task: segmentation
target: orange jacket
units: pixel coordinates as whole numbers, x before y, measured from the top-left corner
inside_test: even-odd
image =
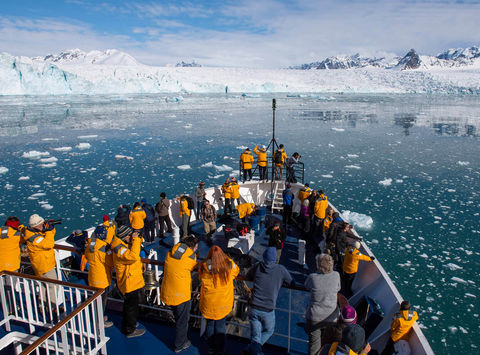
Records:
[[[181,199],[180,197],[180,217],[183,217],[184,214],[191,216],[191,211],[188,207],[188,203],[186,199]]]
[[[144,210],[140,207],[138,207],[134,209],[134,210],[130,212],[129,216],[129,220],[133,229],[140,229],[144,228],[144,221],[146,218],[146,214]]]
[[[239,189],[240,187],[238,183],[236,182],[232,182],[230,186],[231,186],[231,198],[236,199],[240,198],[240,194]]]
[[[391,337],[394,342],[401,340],[408,340],[408,334],[414,323],[418,318],[417,312],[408,310],[403,310],[395,314],[393,321],[391,325]]]
[[[252,164],[254,161],[253,155],[252,155],[250,151],[246,151],[246,149],[241,155],[240,157],[242,165],[242,168],[247,170],[252,168]]]
[[[360,260],[368,261],[372,261],[372,260],[369,256],[365,255],[362,254],[359,250],[352,246],[347,248],[344,262],[343,267],[343,271],[348,274],[352,274],[357,272],[358,270],[358,264]]]
[[[225,199],[230,199],[232,196],[232,188],[230,183],[224,183],[221,188]]]
[[[237,209],[239,214],[239,218],[243,218],[250,215],[254,212],[255,208],[255,205],[252,203],[242,203],[244,204],[240,204],[235,208]]]
[[[20,225],[17,230],[11,227],[3,226],[1,227],[0,244],[0,271],[18,271],[20,267],[21,256],[20,245],[24,242],[21,235],[21,231],[24,227]]]
[[[230,259],[229,259],[231,266],[228,276],[228,280],[226,284],[222,284],[218,276],[211,274],[205,262],[200,265],[199,277],[202,283],[200,295],[200,303],[199,305],[200,311],[205,318],[215,320],[223,319],[225,317],[230,313],[233,308],[234,296],[234,288],[233,281],[239,272],[238,266]],[[216,288],[214,285],[213,279],[217,277]]]
[[[87,238],[87,246],[85,250],[85,257],[89,263],[88,278],[88,284],[93,287],[100,288],[106,288],[111,284],[113,267],[113,256],[109,244],[105,241],[98,239],[92,240],[92,238]],[[108,230],[107,232],[107,240],[108,238]]]
[[[57,230],[53,229],[45,232],[42,232],[28,228],[26,228],[24,238],[26,242],[30,260],[36,276],[40,276],[55,268],[56,264],[54,246],[54,237]]]
[[[132,238],[131,245],[127,245],[121,240],[115,236],[112,242],[113,262],[115,268],[116,274],[117,285],[122,294],[126,294],[139,289],[145,286],[143,275],[143,265],[141,261],[140,254],[142,239],[141,237]]]
[[[309,197],[311,193],[311,189],[308,187],[304,187],[298,192],[297,196],[299,200],[300,200],[302,204],[304,200]]]
[[[316,201],[314,207],[314,213],[317,218],[324,219],[326,215],[326,210],[328,207],[328,203],[327,196],[323,195],[320,195],[318,199]]]
[[[267,152],[263,150],[259,150],[257,145],[254,149],[254,152],[257,156],[257,164],[262,167],[266,167],[268,162],[267,157]]]
[[[191,273],[197,264],[196,257],[192,249],[183,243],[178,243],[168,252],[165,260],[163,277],[160,294],[162,302],[170,306],[175,306],[185,302],[191,299],[191,284],[192,282]]]

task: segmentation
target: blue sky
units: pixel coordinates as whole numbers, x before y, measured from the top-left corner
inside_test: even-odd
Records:
[[[330,55],[349,54],[381,55],[388,53],[403,55],[412,47],[422,54],[436,54],[446,49],[480,44],[480,1],[422,0],[418,1],[370,0],[314,0],[178,1],[109,1],[69,0],[62,1],[42,0],[1,0],[0,5],[0,50],[16,55],[34,56],[60,52],[65,49],[78,48],[86,51],[114,48],[127,52],[143,63],[153,65],[175,64],[179,61],[195,61],[208,66],[237,66],[271,68],[282,67],[320,60]]]

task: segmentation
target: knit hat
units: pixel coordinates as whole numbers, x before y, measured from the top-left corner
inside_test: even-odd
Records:
[[[233,175],[231,178],[231,181],[236,181],[236,179]]]
[[[410,303],[408,302],[410,301],[405,300],[401,302],[400,310],[409,310],[411,307]]]
[[[103,222],[108,221],[109,221],[109,216],[108,215],[104,215],[103,218]]]
[[[37,214],[34,214],[30,216],[29,221],[29,226],[32,227],[32,228],[42,224],[46,221],[45,220]]]
[[[5,223],[5,226],[10,227],[16,229],[18,228],[20,222],[18,218],[13,216],[9,217],[8,217]]]
[[[277,258],[277,254],[276,249],[275,247],[267,247],[264,252],[263,254],[263,258],[265,262],[276,262]]]
[[[105,240],[107,236],[107,231],[104,225],[98,225],[94,231],[95,237],[101,240]]]
[[[342,338],[341,342],[346,345],[350,347],[355,353],[359,353],[365,346],[365,331],[359,324],[353,324],[346,327],[342,332]]]
[[[130,235],[133,230],[131,227],[125,225],[121,225],[117,230],[117,237],[123,240],[123,239],[129,235]]]
[[[347,305],[343,307],[341,314],[341,319],[343,323],[348,325],[351,324],[356,324],[357,318],[357,316],[355,308],[349,305]]]

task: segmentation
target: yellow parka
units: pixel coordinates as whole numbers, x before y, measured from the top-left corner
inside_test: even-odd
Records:
[[[18,271],[20,267],[21,257],[20,244],[23,244],[23,239],[21,235],[21,231],[24,227],[21,225],[16,229],[6,226],[1,226],[0,245],[0,271]]]
[[[243,218],[250,215],[254,212],[255,208],[255,205],[252,203],[242,203],[244,204],[240,204],[235,208],[237,209],[239,214],[239,218]]]
[[[263,150],[258,149],[258,145],[254,148],[254,152],[257,156],[257,164],[262,167],[266,167],[268,162],[267,157],[267,152],[262,149]]]
[[[358,264],[360,260],[368,261],[372,261],[372,260],[369,256],[365,255],[362,254],[359,250],[352,246],[351,246],[347,248],[344,262],[343,267],[343,271],[348,274],[352,274],[357,272],[358,270]]]
[[[170,306],[176,306],[191,299],[191,284],[192,282],[191,273],[197,264],[195,252],[184,243],[178,243],[168,252],[165,260],[163,278],[161,289],[161,301]]]
[[[241,155],[240,157],[242,164],[242,168],[247,170],[252,168],[252,164],[254,161],[253,155],[252,155],[250,151],[245,150]]]
[[[112,241],[116,231],[116,223],[110,220],[106,220],[108,221],[104,221],[103,224],[107,229],[107,233],[106,242],[107,244],[111,244]]]
[[[232,191],[231,184],[226,182],[221,187],[225,199],[230,199],[232,196]]]
[[[324,219],[326,216],[326,210],[328,207],[328,203],[327,196],[323,195],[320,195],[318,199],[316,200],[314,208],[314,213],[317,218]]]
[[[280,167],[284,165],[285,160],[287,157],[287,155],[283,148],[278,150],[281,152],[281,163],[277,163],[275,164],[276,166],[280,166]],[[274,155],[278,153],[276,152],[275,152]]]
[[[393,321],[391,325],[391,337],[394,342],[401,340],[408,340],[408,334],[414,323],[418,318],[417,312],[409,310],[403,310],[395,314]]]
[[[304,187],[298,192],[297,196],[299,200],[303,203],[303,201],[311,195],[311,189],[308,187]]]
[[[144,210],[139,206],[129,213],[129,220],[132,228],[138,230],[144,228],[144,221],[146,218],[146,214]]]
[[[53,269],[56,265],[54,247],[54,237],[56,232],[55,228],[48,231],[42,232],[28,228],[26,228],[24,238],[26,242],[30,260],[36,276],[40,276]]]
[[[324,232],[326,233],[328,231],[333,220],[333,217],[327,215],[324,220],[323,229],[324,227]]]
[[[231,198],[236,199],[240,198],[240,194],[239,190],[240,186],[239,185],[236,181],[231,183]]]
[[[112,252],[110,249],[110,245],[105,241],[95,238],[87,238],[87,246],[85,250],[85,256],[89,264],[88,277],[88,284],[93,287],[100,288],[106,288],[111,284],[113,267],[113,257]],[[108,231],[107,233],[107,240],[108,238]]]
[[[200,311],[205,318],[213,320],[217,320],[222,319],[228,315],[233,308],[234,296],[234,288],[233,281],[239,273],[239,268],[230,258],[229,260],[231,267],[228,276],[227,284],[222,284],[218,276],[211,273],[206,263],[202,263],[199,272],[199,278],[202,283],[200,295],[200,302],[199,307]],[[216,288],[213,281],[216,277]]]
[[[329,349],[328,354],[329,355],[333,355],[337,354],[337,350],[339,342],[335,342],[333,343],[332,343]],[[349,352],[345,355],[363,355],[363,353],[358,354],[349,348],[348,347]],[[343,350],[341,353],[342,354],[344,354]]]
[[[185,199],[181,199],[180,197],[180,217],[183,217],[184,214],[186,214],[189,216],[191,216],[191,211],[188,207],[188,201]]]
[[[130,246],[126,244],[121,240],[115,236],[112,242],[111,248],[113,253],[113,262],[116,273],[117,285],[122,294],[130,293],[145,286],[143,275],[143,267],[140,256],[140,253],[142,238],[138,237],[132,238],[131,244]]]

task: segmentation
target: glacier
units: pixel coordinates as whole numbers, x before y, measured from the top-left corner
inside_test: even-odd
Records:
[[[228,93],[412,93],[480,94],[480,71],[478,67],[443,67],[421,68],[414,70],[388,70],[384,68],[371,67],[340,70],[312,70],[188,67],[159,67],[140,64],[113,49],[108,60],[108,54],[96,53],[97,57],[88,54],[84,56],[78,53],[70,61],[62,57],[54,62],[54,56],[48,56],[43,59],[14,56],[7,53],[0,53],[0,95],[53,95],[140,94],[173,93],[185,94],[192,93],[225,93],[228,86]]]

